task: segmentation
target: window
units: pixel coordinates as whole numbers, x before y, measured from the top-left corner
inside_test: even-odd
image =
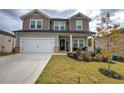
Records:
[[[37,21],[37,28],[40,29],[41,27],[41,23],[42,25],[41,21]]]
[[[73,46],[74,48],[78,48],[78,40],[73,40]]]
[[[43,20],[41,19],[31,19],[30,22],[30,29],[42,29],[43,25]]]
[[[76,30],[82,30],[82,20],[76,20]]]
[[[60,30],[65,30],[65,22],[60,22]]]
[[[65,22],[61,22],[55,21],[54,24],[54,30],[65,30]]]
[[[54,30],[59,30],[59,22],[54,22]]]
[[[32,20],[31,23],[31,28],[35,28],[35,21]]]
[[[73,49],[75,52],[78,48],[78,40],[73,40]]]
[[[83,40],[79,40],[79,48],[83,48]]]
[[[81,48],[81,50],[84,46],[84,41],[81,39],[77,39],[73,40],[73,50],[75,51],[79,48]]]

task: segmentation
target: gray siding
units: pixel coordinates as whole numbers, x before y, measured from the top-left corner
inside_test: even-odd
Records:
[[[12,49],[15,48],[15,38],[13,37],[1,34],[0,35],[0,52],[12,52]],[[4,46],[4,49],[1,48],[1,46]]]

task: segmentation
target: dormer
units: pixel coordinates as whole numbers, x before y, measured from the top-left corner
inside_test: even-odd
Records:
[[[50,17],[47,15],[36,9],[32,11],[28,13],[27,13],[24,15],[20,17],[22,19],[23,23],[23,30],[49,30],[50,26]]]
[[[84,31],[89,31],[89,22],[92,20],[90,18],[79,12],[80,13],[78,13],[74,15],[69,18],[69,30],[76,31],[81,31],[86,30]]]

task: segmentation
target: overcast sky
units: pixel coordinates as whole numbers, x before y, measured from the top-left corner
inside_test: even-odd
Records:
[[[78,12],[80,12],[87,16],[91,18],[93,20],[90,23],[90,31],[95,31],[96,29],[96,24],[100,22],[101,16],[105,16],[108,11],[110,11],[110,14],[112,22],[119,23],[120,23],[122,27],[124,23],[124,9],[110,9],[112,10],[108,9],[91,9],[87,10],[77,9],[61,9],[57,10],[59,9],[54,10],[46,9],[39,9],[44,13],[45,13],[49,16],[53,18],[55,17],[60,18],[58,17],[67,18]],[[19,17],[26,13],[30,11],[32,11],[32,9],[0,9],[0,29],[3,30],[10,32],[13,31],[22,29],[22,21]]]

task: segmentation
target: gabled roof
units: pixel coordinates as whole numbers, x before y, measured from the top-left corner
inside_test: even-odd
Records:
[[[0,29],[0,34],[3,34],[8,36],[15,37],[15,35],[5,31],[1,30]]]
[[[20,17],[22,20],[26,17],[28,17],[28,16],[36,13],[37,14],[43,15],[44,16],[49,19],[56,20],[66,20],[71,19],[76,16],[78,15],[89,20],[90,21],[91,21],[91,17],[90,19],[89,17],[85,15],[80,12],[77,13],[68,18],[64,19],[65,18],[52,18],[47,15],[39,10],[38,9],[34,9],[34,10],[25,14]]]
[[[87,19],[90,21],[91,21],[91,18],[88,17],[80,12],[79,12],[75,14],[68,18],[71,19],[78,15]]]
[[[40,11],[36,9],[32,11],[25,14],[20,17],[22,20],[26,17],[28,17],[30,15],[34,14],[34,13],[42,15],[49,19],[50,19],[50,17],[44,13],[43,13]]]

